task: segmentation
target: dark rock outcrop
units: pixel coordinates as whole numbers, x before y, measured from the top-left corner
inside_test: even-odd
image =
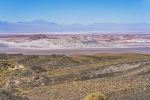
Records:
[[[28,99],[30,98],[26,97],[17,96],[11,93],[1,90],[0,91],[0,100],[30,100]]]

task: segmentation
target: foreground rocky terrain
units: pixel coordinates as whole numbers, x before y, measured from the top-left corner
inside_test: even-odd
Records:
[[[47,56],[41,55],[39,56],[35,55],[9,54],[0,54],[0,99],[3,100],[82,100],[87,94],[100,92],[106,96],[106,100],[149,100],[150,96],[150,54],[125,54],[105,54],[83,55],[73,55],[69,56],[63,55],[51,55]]]

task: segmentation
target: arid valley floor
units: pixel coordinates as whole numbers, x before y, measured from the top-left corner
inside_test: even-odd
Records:
[[[33,35],[17,36],[19,35],[11,36],[0,36],[0,100],[82,100],[87,95],[91,93],[100,93],[104,94],[106,100],[150,100],[150,49],[149,51],[150,43],[150,35],[139,35],[141,34],[128,35],[123,35],[61,35],[57,36],[53,35]]]

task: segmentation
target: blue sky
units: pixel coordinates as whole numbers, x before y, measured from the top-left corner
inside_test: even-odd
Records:
[[[0,0],[0,20],[3,21],[15,22],[20,21],[29,21],[37,19],[42,19],[63,24],[81,23],[81,24],[102,23],[150,23],[150,0]]]

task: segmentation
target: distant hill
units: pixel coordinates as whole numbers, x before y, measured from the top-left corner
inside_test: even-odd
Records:
[[[61,25],[57,23],[53,22],[49,22],[44,20],[39,19],[41,20],[36,20],[28,22],[14,22],[16,23],[6,22],[0,21],[0,33],[23,33],[30,32],[28,33],[37,32],[150,32],[150,24],[143,23],[133,24],[126,24],[110,23],[96,23],[88,25],[76,24],[65,25]]]

